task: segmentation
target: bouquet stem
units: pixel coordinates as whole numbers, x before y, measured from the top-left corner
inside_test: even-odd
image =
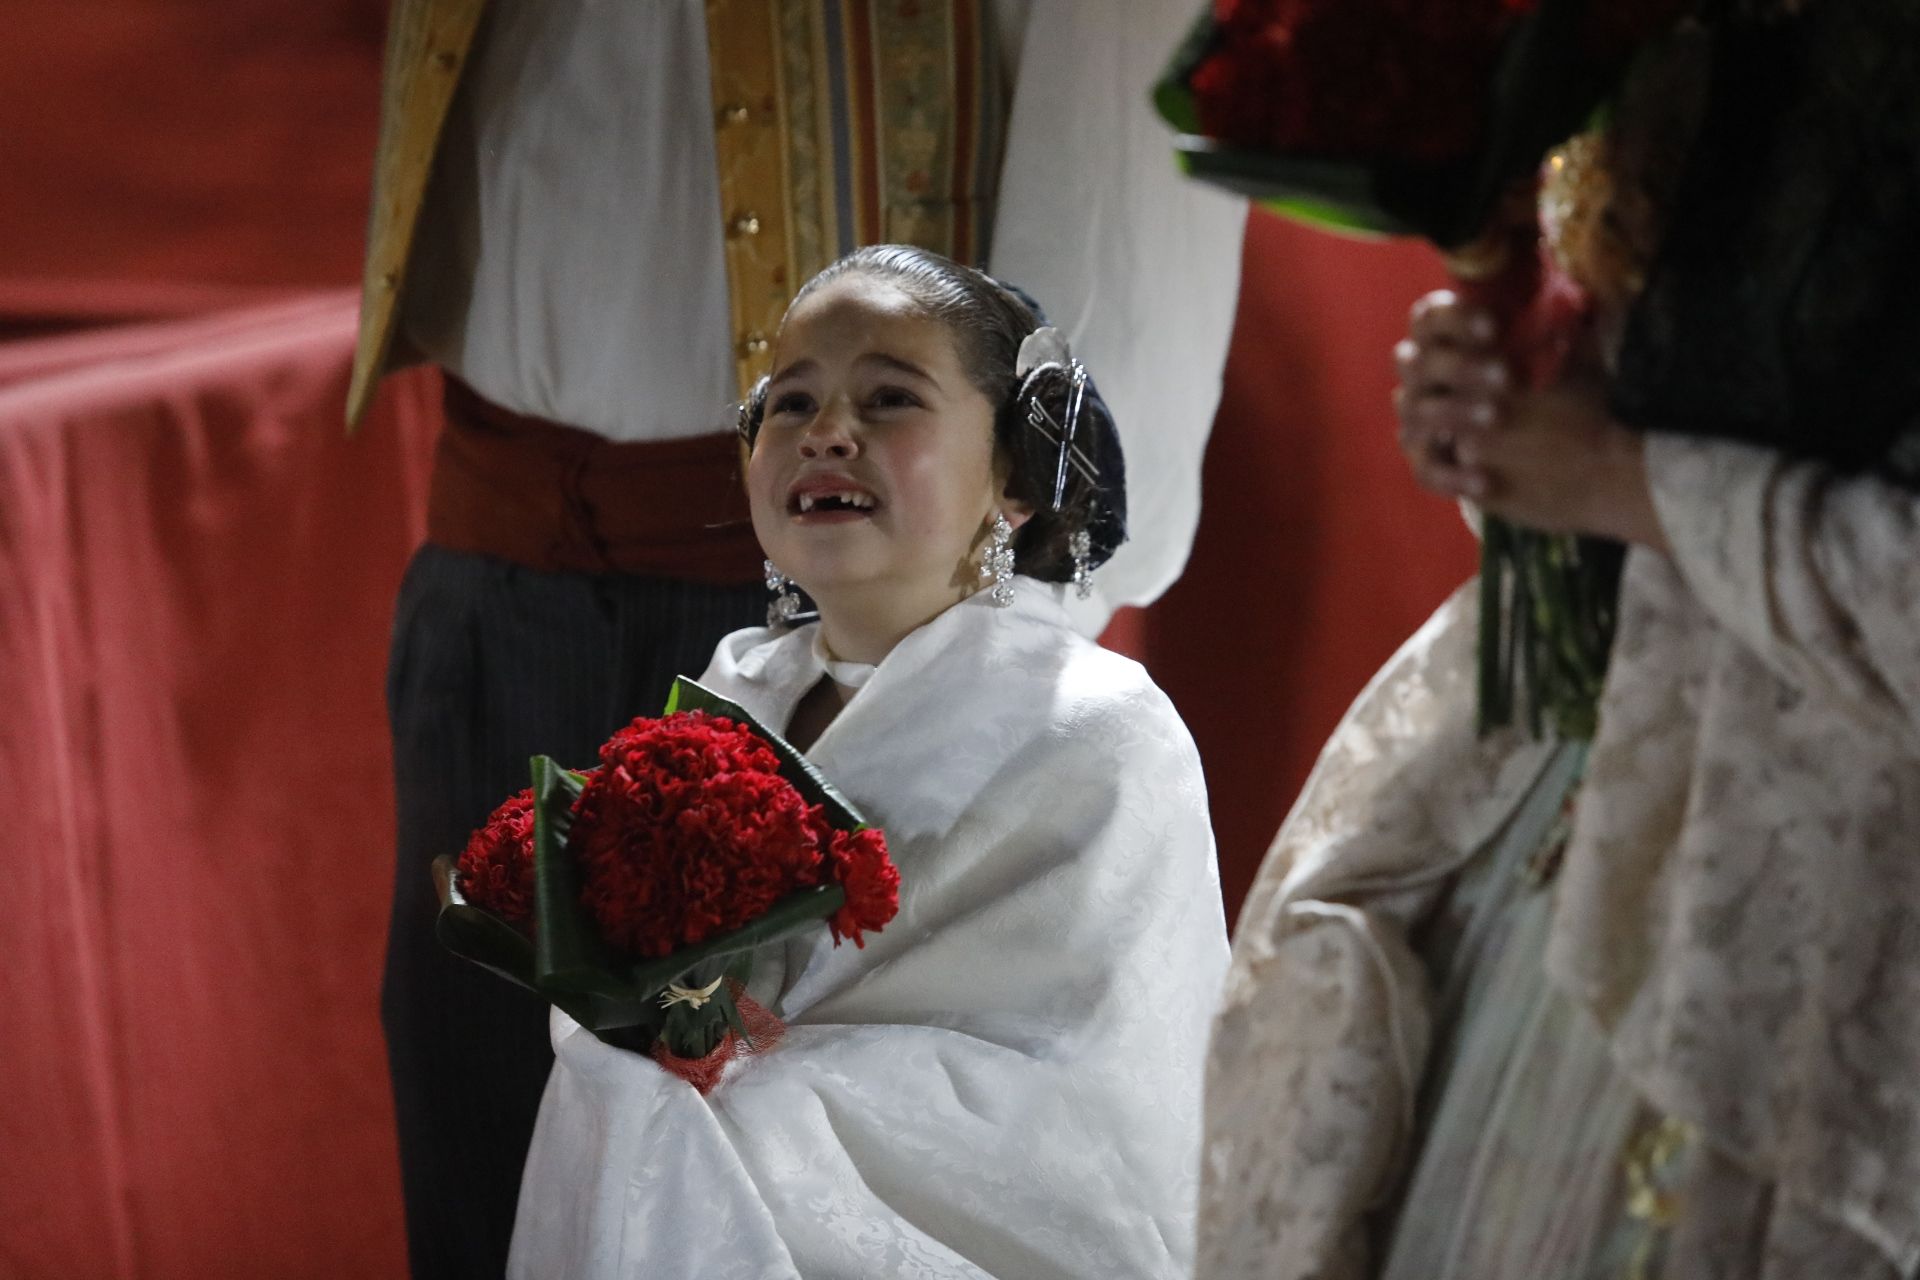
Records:
[[[724,1001],[725,1015],[717,1034],[702,1052],[694,1052],[704,1040],[683,1040],[678,1043],[665,1034],[639,1052],[647,1053],[667,1072],[684,1080],[704,1096],[717,1084],[727,1064],[739,1057],[768,1049],[784,1035],[785,1027],[780,1019],[748,996],[740,983],[727,978],[715,994]]]
[[[1547,723],[1562,737],[1587,740],[1595,730],[1598,700],[1613,634],[1615,599],[1623,548],[1603,540],[1538,532],[1487,515],[1482,522],[1477,723],[1482,734],[1512,724],[1523,704],[1529,731],[1537,736]],[[1528,177],[1510,185],[1482,237],[1447,255],[1460,295],[1488,310],[1499,324],[1518,385],[1541,387],[1559,377],[1587,320],[1588,301],[1583,292],[1548,263],[1541,252],[1535,179]]]
[[[1514,723],[1522,700],[1529,729],[1536,737],[1547,724],[1562,738],[1590,740],[1597,725],[1597,709],[1615,626],[1618,586],[1625,548],[1601,539],[1539,533],[1489,517],[1484,521],[1480,578],[1480,634],[1477,724],[1482,734]]]

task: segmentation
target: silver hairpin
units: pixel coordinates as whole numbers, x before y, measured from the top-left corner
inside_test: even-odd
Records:
[[[1078,360],[1070,360],[1065,367],[1070,382],[1064,423],[1055,419],[1037,396],[1031,397],[1027,417],[1028,424],[1059,449],[1051,508],[1058,511],[1063,504],[1069,465],[1090,484],[1098,485],[1098,470],[1091,457],[1077,445],[1075,438],[1084,403],[1087,380],[1086,369]]]
[[[751,445],[754,433],[754,406],[757,400],[764,406],[764,396],[769,379],[763,375],[750,390],[745,398],[736,405],[735,431],[740,440]]]

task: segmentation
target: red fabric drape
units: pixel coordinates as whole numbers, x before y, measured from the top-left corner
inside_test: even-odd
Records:
[[[1256,213],[1248,223],[1242,290],[1223,396],[1204,467],[1202,515],[1193,553],[1182,579],[1140,619],[1144,660],[1192,728],[1206,770],[1229,915],[1235,914],[1262,856],[1335,723],[1373,672],[1474,568],[1478,548],[1453,504],[1422,493],[1414,484],[1394,439],[1392,345],[1405,334],[1407,307],[1445,279],[1435,254],[1413,243],[1365,243],[1333,236]]]
[[[0,133],[4,139],[5,181],[0,184],[0,323],[45,314],[66,323],[80,317],[66,286],[86,281],[91,303],[121,314],[175,314],[191,291],[207,295],[230,289],[321,288],[357,281],[378,112],[378,85],[388,0],[32,0],[6,5],[5,39],[0,39]]]
[[[419,378],[396,382],[362,437],[349,443],[339,426],[355,307],[351,296],[336,295],[231,325],[223,341],[170,349],[162,334],[108,335],[133,354],[0,390],[0,809],[10,816],[6,945],[0,976],[0,1275],[28,1277],[374,1276],[399,1273],[402,1251],[390,1109],[377,1021],[377,984],[391,872],[392,800],[381,697],[385,637],[402,562],[422,526],[424,465],[438,409]]]

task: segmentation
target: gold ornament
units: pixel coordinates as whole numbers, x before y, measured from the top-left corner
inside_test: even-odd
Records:
[[[1566,275],[1589,292],[1604,310],[1624,309],[1643,289],[1656,245],[1655,213],[1645,188],[1631,176],[1618,173],[1618,150],[1612,137],[1602,130],[1577,135],[1549,155],[1543,172],[1539,210],[1543,236],[1554,261]]]

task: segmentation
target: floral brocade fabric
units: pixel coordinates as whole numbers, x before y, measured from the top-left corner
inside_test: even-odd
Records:
[[[1894,1280],[1920,1268],[1920,842],[1920,498],[1904,488],[1745,445],[1656,435],[1648,437],[1648,469],[1672,558],[1635,551],[1623,587],[1621,628],[1545,938],[1547,978],[1600,1034],[1615,1075],[1646,1111],[1696,1134],[1654,1280]],[[1379,673],[1335,733],[1247,901],[1209,1059],[1198,1278],[1358,1280],[1379,1275],[1378,1224],[1407,1212],[1403,1178],[1420,1153],[1415,1110],[1436,1038],[1431,972],[1413,939],[1457,874],[1505,826],[1554,747],[1472,730],[1473,628],[1466,596],[1457,596]],[[1539,1280],[1520,1265],[1472,1280]],[[1553,1204],[1565,1187],[1541,1178],[1536,1192]]]
[[[1697,1126],[1718,1150],[1834,1224],[1830,1252],[1844,1257],[1842,1240],[1864,1241],[1900,1276],[1920,1270],[1920,824],[1920,494],[1747,445],[1656,436],[1648,437],[1648,476],[1673,558],[1635,551],[1623,583],[1621,621],[1547,963],[1556,981],[1607,1027],[1616,1060],[1657,1106]],[[1870,1270],[1755,1268],[1765,1278],[1875,1274]]]

